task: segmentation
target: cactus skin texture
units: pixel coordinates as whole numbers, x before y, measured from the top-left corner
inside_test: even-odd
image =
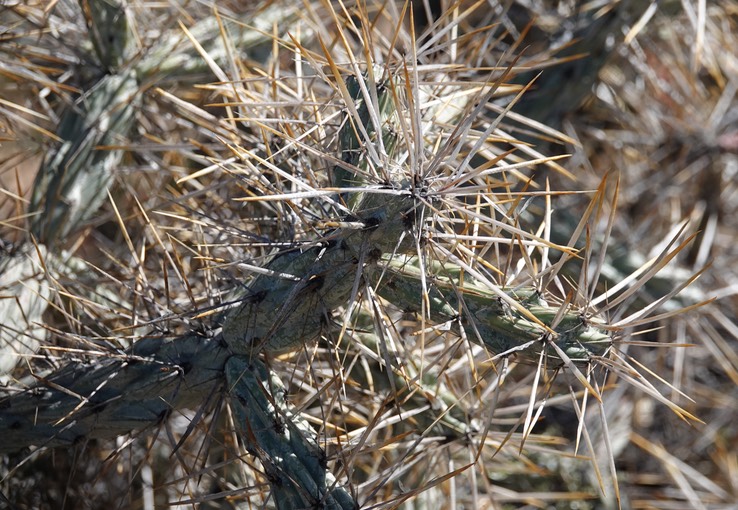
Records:
[[[327,469],[325,454],[315,439],[315,434],[309,424],[293,413],[285,401],[285,389],[280,379],[258,360],[241,356],[233,356],[227,361],[225,369],[231,403],[242,440],[249,451],[261,461],[272,488],[272,493],[278,509],[285,510],[300,508],[320,508],[334,510],[358,510],[358,506],[346,489],[338,486],[331,472]]]

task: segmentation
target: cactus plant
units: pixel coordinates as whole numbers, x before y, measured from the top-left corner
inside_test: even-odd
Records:
[[[42,264],[35,280],[54,284],[34,292],[54,308],[27,314],[23,329],[44,322],[49,334],[35,360],[7,370],[15,379],[2,403],[0,451],[11,454],[3,492],[21,499],[24,470],[51,448],[106,448],[107,440],[159,431],[156,442],[132,441],[109,457],[121,469],[128,454],[137,468],[130,484],[122,490],[133,507],[173,504],[345,508],[521,502],[624,506],[615,459],[627,442],[629,413],[612,413],[626,381],[694,424],[696,417],[631,351],[640,346],[632,334],[710,300],[700,289],[668,309],[662,306],[701,273],[675,281],[663,269],[689,245],[690,234],[678,229],[645,262],[634,265],[608,255],[620,226],[614,204],[623,191],[613,178],[601,177],[589,189],[576,189],[562,163],[510,135],[510,118],[559,141],[573,139],[510,112],[525,101],[526,87],[514,82],[536,59],[516,58],[480,4],[458,4],[433,16],[431,6],[308,4],[304,13],[274,5],[238,13],[195,9],[179,24],[156,24],[167,16],[140,10],[139,3],[82,2],[93,38],[82,46],[104,71],[55,130],[63,143],[48,154],[31,199],[28,247],[34,238],[67,265]],[[136,18],[136,49],[128,35],[102,46],[99,20],[111,5],[119,28]],[[70,20],[75,6],[62,1],[51,19]],[[557,416],[567,404],[575,419],[556,433]],[[67,189],[81,190],[86,198],[71,202]],[[633,443],[664,457],[647,442],[635,437]],[[572,454],[571,464],[550,452]]]

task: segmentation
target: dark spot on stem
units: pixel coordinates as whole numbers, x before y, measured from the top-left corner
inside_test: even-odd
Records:
[[[252,304],[256,304],[261,302],[266,298],[268,293],[266,290],[262,289],[263,290],[258,291],[247,297],[244,301]]]
[[[184,363],[180,363],[178,367],[182,375],[186,375],[187,374],[191,371],[193,367],[192,363],[188,362],[182,362]]]
[[[325,281],[325,277],[320,274],[316,275],[312,275],[309,279],[307,285],[307,290],[312,291],[316,291],[321,289],[324,285]]]
[[[366,230],[370,230],[375,229],[381,224],[381,220],[379,218],[375,217],[369,217],[364,220],[365,228]]]
[[[108,406],[108,402],[102,402],[96,404],[92,406],[92,413],[95,414],[99,414],[103,412]]]
[[[273,421],[273,428],[276,433],[280,435],[284,435],[286,428],[286,426],[284,422],[280,417],[276,417]]]

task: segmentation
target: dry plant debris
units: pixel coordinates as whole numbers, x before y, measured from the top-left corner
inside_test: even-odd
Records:
[[[738,497],[735,423],[738,369],[735,287],[736,60],[738,4],[732,1],[662,2],[367,2],[159,3],[136,0],[6,2],[0,15],[0,174],[3,247],[0,256],[0,451],[3,455],[0,501],[12,508],[705,508],[731,508]]]

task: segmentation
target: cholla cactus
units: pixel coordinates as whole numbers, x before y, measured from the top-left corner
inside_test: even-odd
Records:
[[[491,15],[478,4],[445,10],[424,31],[408,10],[394,5],[312,5],[303,13],[275,7],[237,17],[218,12],[188,28],[171,32],[135,57],[120,58],[128,49],[98,55],[108,69],[126,69],[148,85],[172,72],[185,54],[188,72],[208,70],[216,79],[201,85],[204,97],[193,97],[191,89],[148,88],[146,102],[123,106],[148,113],[137,117],[139,131],[163,128],[167,115],[193,142],[183,145],[167,130],[134,151],[161,175],[140,186],[125,180],[126,193],[111,193],[109,210],[122,242],[105,247],[106,264],[88,265],[103,274],[92,291],[79,285],[66,317],[76,326],[66,337],[87,359],[47,373],[32,391],[7,397],[0,421],[8,439],[0,448],[7,452],[30,446],[60,447],[91,439],[108,439],[155,424],[169,436],[147,451],[130,450],[144,475],[158,478],[143,484],[142,500],[184,504],[214,500],[279,507],[396,507],[407,501],[438,507],[530,500],[518,474],[557,463],[551,451],[582,454],[594,480],[546,480],[537,500],[598,499],[617,505],[620,499],[614,461],[618,444],[591,419],[608,416],[606,389],[611,372],[620,374],[688,420],[694,417],[664,396],[631,363],[620,348],[624,328],[648,326],[650,317],[678,288],[626,319],[609,318],[631,295],[670,260],[684,244],[664,249],[654,262],[604,290],[597,287],[615,217],[616,179],[604,179],[591,190],[552,190],[557,175],[572,176],[558,162],[512,136],[506,124],[510,108],[525,97],[520,85],[509,85],[520,70],[485,17]],[[548,404],[569,401],[577,420],[561,435],[583,446],[574,452],[539,430]],[[560,221],[559,202],[581,197],[577,221]],[[94,351],[89,346],[105,335],[110,345],[133,330],[129,347]],[[239,53],[244,45],[267,41],[269,50],[259,62]],[[166,475],[152,469],[167,454],[178,459]],[[10,485],[23,467],[19,463],[6,479]],[[185,52],[179,39],[196,48]]]

